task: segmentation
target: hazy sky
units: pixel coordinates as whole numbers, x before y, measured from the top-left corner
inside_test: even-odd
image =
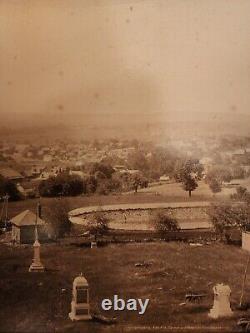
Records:
[[[27,114],[31,112],[54,112],[67,114],[71,111],[80,112],[84,115],[91,113],[134,114],[138,117],[143,113],[163,112],[166,119],[169,115],[180,117],[185,114],[191,117],[194,113],[223,112],[232,112],[249,113],[250,101],[250,0],[244,0],[112,0],[0,0],[0,113],[19,114]]]

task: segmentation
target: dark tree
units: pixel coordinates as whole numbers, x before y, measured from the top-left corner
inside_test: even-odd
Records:
[[[0,177],[0,197],[2,197],[6,195],[6,194],[8,195],[10,200],[12,201],[16,201],[21,199],[22,198],[21,194],[18,190],[15,183],[1,176]]]
[[[70,233],[71,227],[71,223],[69,219],[68,214],[70,210],[70,206],[69,203],[66,198],[57,198],[50,201],[50,203],[44,208],[45,214],[45,218],[49,223],[51,227],[54,238],[57,239],[65,236],[65,235]]]
[[[243,201],[249,204],[250,202],[250,192],[246,190],[248,189],[247,188],[240,186],[236,188],[236,193],[235,193],[231,195],[231,199],[236,200]]]
[[[188,191],[189,195],[190,198],[192,194],[192,190],[193,191],[198,187],[198,183],[196,181],[191,175],[187,174],[188,175],[183,176],[182,180],[183,188],[185,191]]]
[[[189,197],[191,197],[192,191],[194,191],[198,186],[198,185],[197,181],[201,179],[202,178],[203,166],[198,162],[200,161],[196,159],[192,159],[184,162],[179,162],[175,171],[175,178],[177,181],[182,183],[183,189],[189,193]]]
[[[60,174],[55,177],[49,177],[47,180],[43,180],[39,185],[39,192],[41,196],[53,197],[60,196],[76,196],[82,194],[84,189],[83,182],[81,178],[79,176],[75,175],[70,175],[66,173],[61,173],[63,174]]]
[[[146,188],[148,185],[148,180],[140,173],[136,173],[131,175],[129,180],[131,185],[130,185],[131,187],[134,191],[134,193],[137,193],[139,187],[144,188]]]
[[[84,190],[83,190],[85,194],[90,194],[95,193],[95,192],[97,188],[97,184],[98,184],[96,179],[95,177],[91,175],[91,176],[86,177],[83,181],[83,186]]]
[[[102,163],[94,163],[92,167],[91,168],[90,173],[91,175],[95,175],[98,172],[100,172],[106,176],[106,178],[111,178],[113,173],[115,172],[111,165]]]
[[[144,153],[141,151],[137,150],[129,154],[128,159],[128,164],[129,168],[138,170],[142,172],[145,172],[149,170],[149,165]]]

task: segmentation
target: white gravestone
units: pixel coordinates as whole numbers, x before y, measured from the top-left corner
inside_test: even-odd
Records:
[[[91,318],[90,312],[89,297],[89,286],[87,280],[81,275],[74,279],[73,284],[72,298],[71,307],[71,312],[69,313],[69,317],[72,321],[85,320],[90,320]]]
[[[214,304],[212,308],[209,313],[209,317],[216,319],[216,318],[223,317],[227,317],[232,315],[233,313],[230,306],[230,298],[231,290],[229,286],[227,285],[221,284],[217,284],[217,285],[213,287],[214,295]]]

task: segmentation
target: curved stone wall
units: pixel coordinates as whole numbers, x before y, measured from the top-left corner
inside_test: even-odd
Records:
[[[102,210],[109,220],[109,228],[129,230],[153,230],[152,222],[152,217],[159,207],[149,207],[143,208],[130,208],[126,205],[120,205],[120,208],[112,209],[112,206],[108,206],[108,210],[102,207]],[[200,207],[198,204],[190,206],[187,202],[185,207],[182,203],[180,206],[160,207],[162,209],[172,216],[176,218],[181,229],[208,229],[212,227],[206,211],[209,204],[202,204]],[[91,221],[93,214],[99,209],[96,207],[87,207],[82,210],[75,210],[69,213],[70,219],[73,223],[85,225],[87,221]]]

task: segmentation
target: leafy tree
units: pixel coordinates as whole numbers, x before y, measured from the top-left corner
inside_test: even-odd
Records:
[[[149,170],[146,174],[151,178],[155,180],[159,180],[159,177],[165,174],[171,176],[174,174],[177,158],[177,153],[164,148],[162,148],[156,147],[151,154],[150,158],[148,160]]]
[[[236,188],[236,193],[232,194],[231,197],[232,199],[237,200],[244,201],[248,203],[250,203],[250,192],[247,191],[247,188],[240,186]]]
[[[161,234],[161,236],[165,238],[168,234],[169,232],[174,231],[178,231],[181,229],[180,228],[177,221],[174,217],[169,214],[168,214],[163,210],[160,209],[153,215],[152,220],[153,225],[156,231]]]
[[[41,196],[53,197],[60,196],[76,196],[83,193],[84,188],[82,179],[79,176],[75,175],[70,175],[67,173],[62,173],[60,174],[59,174],[55,177],[50,177],[46,180],[43,180],[39,185],[39,192]]]
[[[112,178],[113,181],[112,184],[116,190],[120,190],[127,191],[134,190],[135,193],[137,193],[139,187],[144,188],[148,187],[148,180],[146,177],[145,178],[141,172],[138,172],[134,174],[130,174],[129,172],[126,172],[122,173],[115,173]]]
[[[240,186],[238,187],[237,187],[236,191],[239,198],[243,198],[246,194],[247,192],[247,188]]]
[[[189,197],[191,197],[192,193],[192,191],[193,191],[198,187],[198,183],[197,182],[191,175],[187,174],[188,175],[184,175],[182,179],[183,189],[189,193]]]
[[[137,150],[129,154],[128,158],[128,162],[127,162],[130,168],[138,170],[143,172],[148,171],[149,168],[147,158],[146,160],[145,154],[141,151]]]
[[[213,179],[209,182],[209,186],[211,190],[214,194],[221,192],[221,185],[217,179]]]
[[[214,229],[219,236],[221,240],[230,241],[230,231],[233,227],[238,229],[249,230],[250,224],[250,210],[248,204],[235,205],[233,206],[225,203],[218,205],[212,205],[208,208],[207,212],[210,218],[213,225]]]
[[[71,227],[71,223],[69,219],[68,214],[70,210],[70,206],[69,203],[66,198],[54,198],[45,208],[45,218],[49,223],[51,227],[54,238],[57,239],[65,236],[65,235],[70,233]]]
[[[83,183],[84,193],[89,194],[91,194],[95,192],[97,188],[97,181],[95,177],[91,175],[91,176],[86,177],[83,181]]]
[[[191,159],[182,163],[178,162],[177,167],[175,170],[175,179],[179,182],[181,182],[184,190],[189,192],[189,197],[191,197],[192,191],[194,191],[198,186],[197,180],[200,180],[202,177],[203,167],[199,162],[199,160],[195,159]]]
[[[120,184],[120,188],[121,190],[126,191],[130,190],[131,188],[130,184],[131,176],[129,173],[118,173],[120,172],[116,173],[112,176],[113,180],[118,182]]]
[[[105,215],[105,214],[102,210],[98,210],[92,215],[91,219],[87,222],[86,229],[92,236],[94,236],[95,241],[97,241],[98,237],[100,237],[108,233],[109,228],[108,227],[108,219]]]
[[[121,190],[122,186],[121,187],[121,183],[118,179],[114,179],[113,178],[109,179],[106,179],[98,183],[97,190],[96,190],[98,194],[101,194],[106,195],[112,192],[117,192]]]
[[[131,186],[135,193],[137,193],[139,187],[144,188],[146,188],[148,186],[148,182],[146,178],[140,173],[134,173],[136,174],[132,174],[130,178],[130,182]]]
[[[204,169],[202,165],[203,164],[200,164],[198,159],[190,159],[186,161],[185,162],[181,169],[180,175],[181,179],[183,176],[185,179],[186,174],[188,174],[192,176],[194,178],[198,180],[200,180],[202,177],[202,173]]]
[[[222,182],[230,182],[232,179],[232,173],[230,169],[231,168],[224,167],[218,166],[220,167],[215,167],[213,168],[207,173],[206,178],[207,183],[215,179],[222,184]]]
[[[95,175],[97,172],[101,172],[103,174],[108,178],[111,178],[113,173],[115,172],[111,165],[102,163],[94,163],[91,168],[90,173],[91,175]]]
[[[6,194],[8,195],[10,200],[12,201],[16,201],[21,199],[21,194],[18,190],[16,184],[10,180],[7,179],[1,176],[0,177],[0,197],[2,197],[6,195]]]

